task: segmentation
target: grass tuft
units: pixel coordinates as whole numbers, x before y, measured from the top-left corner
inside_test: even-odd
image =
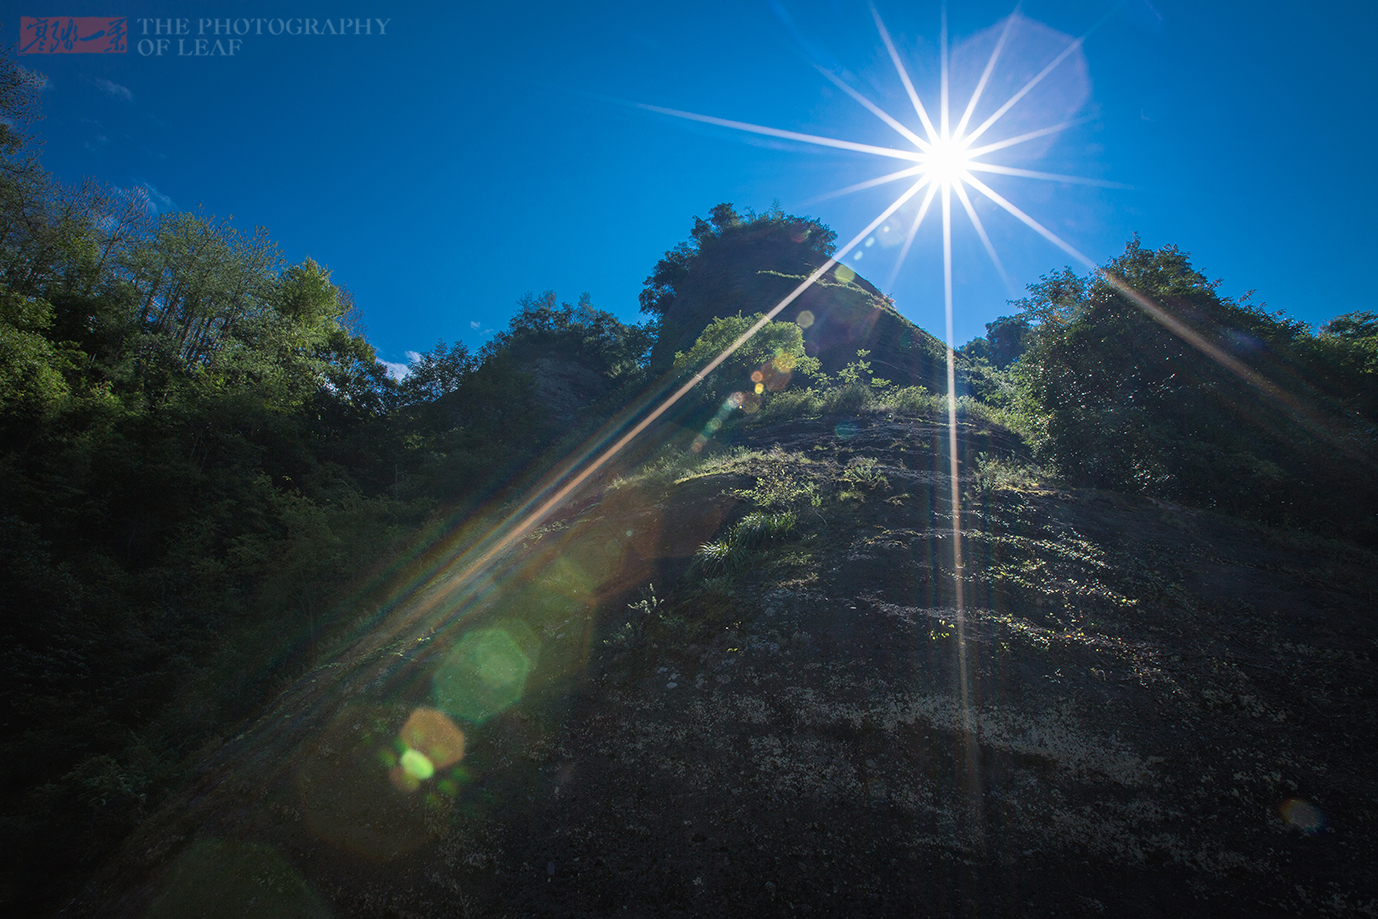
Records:
[[[756,512],[748,515],[733,527],[725,539],[703,544],[696,553],[690,571],[706,578],[723,577],[739,571],[747,564],[750,554],[771,544],[785,539],[795,530],[797,519],[793,512],[770,514]]]

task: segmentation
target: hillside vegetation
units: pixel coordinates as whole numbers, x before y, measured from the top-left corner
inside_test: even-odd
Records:
[[[920,895],[939,913],[1090,914],[1140,898],[1144,915],[1204,914],[1246,901],[1272,911],[1374,909],[1374,781],[1359,768],[1375,751],[1364,722],[1373,694],[1378,315],[1350,312],[1318,330],[1221,293],[1176,249],[1130,245],[1096,277],[1054,272],[956,356],[960,510],[950,500],[945,348],[851,270],[833,269],[596,474],[531,519],[572,468],[650,412],[831,255],[835,235],[813,219],[718,206],[651,270],[642,298],[645,326],[551,292],[523,295],[509,326],[476,353],[441,341],[398,382],[377,362],[350,294],[322,264],[286,264],[269,236],[204,214],[153,214],[137,192],[57,183],[32,154],[37,86],[12,69],[0,99],[0,619],[5,713],[2,902],[10,912],[173,916],[262,914],[247,890],[268,883],[280,914],[599,914],[632,905],[646,913],[909,913]],[[1191,890],[1185,909],[1158,889],[1166,878]]]

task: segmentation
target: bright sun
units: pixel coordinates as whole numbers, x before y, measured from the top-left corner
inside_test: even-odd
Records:
[[[920,163],[923,168],[921,175],[930,176],[932,181],[944,186],[949,186],[966,178],[966,170],[971,161],[970,157],[960,144],[955,143],[949,139],[940,139],[931,148]]]
[[[938,197],[943,223],[945,276],[951,277],[951,199],[955,195],[993,264],[1011,290],[1015,290],[972,202],[972,194],[982,196],[1088,267],[1095,267],[1091,260],[975,176],[978,172],[1031,179],[1122,188],[1118,183],[1019,168],[988,161],[989,155],[1065,130],[1079,121],[1064,122],[993,141],[980,139],[1083,44],[1085,36],[1073,40],[1024,85],[973,126],[985,92],[1013,28],[1021,20],[1017,12],[1009,16],[978,82],[954,126],[949,96],[948,45],[945,14],[941,34],[941,83],[935,124],[916,89],[883,21],[873,6],[875,25],[918,119],[918,131],[891,115],[835,74],[819,66],[821,74],[905,139],[907,147],[895,148],[797,132],[643,104],[639,108],[699,122],[908,162],[908,167],[820,196],[818,200],[852,193],[906,179],[913,183],[870,225],[836,253],[834,259],[839,262],[915,196],[924,193],[885,288],[892,288],[920,227]],[[950,319],[952,304],[948,293],[945,305]]]

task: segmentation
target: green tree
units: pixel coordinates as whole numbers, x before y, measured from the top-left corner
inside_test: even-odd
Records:
[[[971,359],[983,358],[997,369],[1005,369],[1022,356],[1030,341],[1033,328],[1026,316],[1003,316],[985,324],[986,335],[969,342],[960,349],[961,353]]]
[[[312,276],[320,273],[310,261],[296,272],[277,278],[281,255],[262,227],[247,237],[227,222],[185,213],[162,217],[151,239],[129,253],[124,269],[136,292],[137,304],[128,333],[140,339],[135,349],[148,359],[160,359],[185,370],[204,363],[231,340],[270,335],[266,314],[278,293],[278,312],[304,327],[309,327],[309,310],[330,309],[318,299],[326,295]]]
[[[18,65],[8,54],[0,62],[0,154],[7,163],[27,152],[32,143],[31,125],[41,117],[39,109],[39,98],[45,79],[42,75]]]
[[[819,373],[819,361],[806,355],[801,328],[796,323],[772,321],[767,323],[708,374],[700,385],[700,401],[717,404],[734,392],[743,394],[745,406],[758,405],[766,393],[784,390],[796,376],[808,377]],[[750,316],[721,317],[711,322],[689,351],[675,354],[674,367],[682,373],[698,372],[704,369],[760,320],[764,314],[757,313]]]
[[[557,354],[566,359],[579,362],[614,381],[640,376],[653,338],[649,327],[624,324],[609,312],[594,308],[588,293],[582,293],[577,304],[559,303],[556,292],[547,290],[538,297],[527,291],[518,301],[519,310],[509,323],[509,328],[496,336],[485,347],[485,354],[504,350],[520,362],[528,363],[537,357]]]
[[[1358,429],[1326,395],[1307,381],[1314,339],[1305,325],[1241,300],[1227,298],[1174,246],[1148,250],[1135,239],[1095,277],[1080,278],[1065,270],[1031,286],[1021,314],[1033,329],[1029,349],[1013,367],[1027,406],[1043,425],[1042,453],[1075,483],[1154,494],[1278,522],[1330,525],[1343,521],[1373,531],[1372,512],[1354,509],[1370,506],[1372,489],[1354,475],[1353,458],[1338,454],[1334,444],[1347,439],[1371,444],[1371,430]],[[1150,308],[1123,293],[1126,285],[1146,301]],[[1327,431],[1348,431],[1337,440]]]
[[[412,362],[407,376],[398,386],[400,405],[413,406],[430,403],[459,390],[464,381],[478,366],[479,360],[470,354],[466,346],[459,342],[447,347],[442,339],[432,351],[422,354]]]
[[[1371,311],[1357,311],[1338,316],[1323,325],[1319,334],[1308,342],[1307,365],[1308,377],[1373,423],[1378,421],[1378,314]]]
[[[661,373],[673,366],[675,352],[691,346],[712,319],[738,311],[742,302],[751,302],[749,289],[758,277],[769,274],[807,275],[834,251],[836,234],[815,219],[786,215],[776,206],[765,214],[738,214],[730,203],[714,206],[707,221],[695,216],[689,239],[666,253],[646,280],[640,296],[641,310],[654,316],[660,328],[647,365],[653,373]]]
[[[71,357],[52,343],[44,334],[52,325],[53,310],[51,305],[40,299],[21,296],[0,286],[0,418],[13,415],[42,416],[55,412],[69,394],[69,388],[63,373],[71,368]]]

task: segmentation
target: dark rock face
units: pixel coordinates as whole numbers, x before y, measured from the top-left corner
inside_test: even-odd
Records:
[[[835,373],[856,359],[857,350],[865,349],[874,375],[901,386],[922,385],[935,392],[946,391],[946,348],[943,343],[898,313],[891,302],[858,276],[848,283],[838,282],[830,275],[815,284],[776,318],[800,323],[800,313],[807,311],[811,317],[804,332],[807,353],[818,358],[826,372]],[[801,277],[793,280],[797,284],[805,279]]]
[[[981,488],[976,455],[1008,451],[1008,432],[969,424],[962,429],[964,606],[956,605],[946,428],[930,420],[866,415],[840,436],[833,419],[739,430],[739,451],[593,494],[467,581],[465,556],[374,631],[283,695],[259,723],[209,757],[187,790],[150,821],[69,915],[277,915],[265,902],[313,916],[1214,916],[1361,915],[1378,903],[1378,780],[1374,777],[1378,568],[1372,553],[1177,507],[1090,491]],[[521,617],[541,645],[523,700],[467,733],[464,771],[408,789],[389,782],[385,759],[410,711],[433,704],[429,682],[462,632]],[[684,573],[696,545],[723,533],[751,507],[740,493],[772,466],[815,488],[822,499],[787,542],[753,553],[729,580],[706,581]],[[186,878],[212,864],[235,877],[210,877],[211,905]]]
[[[834,373],[856,359],[857,350],[867,349],[875,375],[901,385],[923,385],[934,391],[946,391],[946,345],[899,314],[889,299],[870,283],[844,266],[835,266],[774,317],[803,325],[807,353],[819,359],[825,372]],[[789,295],[823,263],[823,257],[800,243],[766,231],[705,248],[670,305],[652,363],[668,367],[675,352],[688,350],[713,318],[769,311]],[[800,323],[801,312],[809,315]]]
[[[606,377],[584,364],[555,355],[537,357],[521,368],[534,378],[533,395],[536,402],[548,412],[550,421],[561,428],[579,423],[587,409],[603,400],[609,394],[610,386]]]

